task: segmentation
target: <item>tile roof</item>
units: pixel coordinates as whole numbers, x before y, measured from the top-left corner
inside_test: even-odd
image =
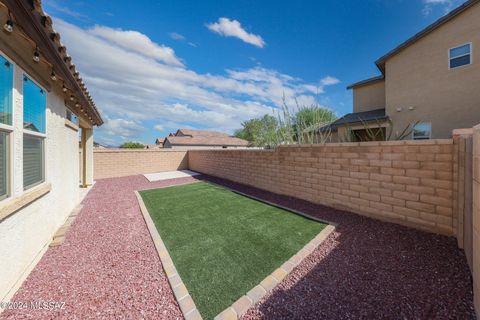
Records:
[[[180,133],[184,135],[191,136],[196,137],[194,136],[213,137],[229,137],[229,135],[225,133],[215,131],[203,130],[182,129],[178,129],[177,133],[174,135],[178,136],[179,132]]]
[[[3,3],[6,6],[13,16],[15,24],[19,24],[21,31],[35,43],[42,57],[55,67],[55,73],[62,78],[64,84],[77,100],[79,105],[78,110],[79,114],[83,113],[93,124],[100,125],[104,123],[80,75],[72,61],[71,57],[67,54],[65,45],[60,42],[60,35],[53,28],[52,18],[44,12],[40,0],[4,0]]]
[[[372,83],[384,81],[385,79],[384,75],[381,75],[373,77],[363,80],[359,81],[348,86],[347,89],[350,89],[358,87],[365,85],[372,84]]]
[[[374,121],[378,121],[382,122],[387,120],[390,118],[385,114],[385,110],[384,108],[378,109],[362,112],[355,113],[351,113],[347,114],[328,125],[321,128],[320,131],[325,131],[329,129],[333,131],[337,130],[338,127],[345,125],[357,124],[361,123]]]
[[[248,146],[248,141],[238,138],[229,136],[225,134],[222,136],[198,136],[194,137],[190,136],[181,136],[167,137],[165,142],[169,141],[168,142],[173,145],[180,145],[191,146],[195,145],[200,146]]]

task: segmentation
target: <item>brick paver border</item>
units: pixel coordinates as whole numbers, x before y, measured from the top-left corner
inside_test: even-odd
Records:
[[[328,224],[317,236],[308,243],[298,252],[287,261],[269,275],[266,278],[214,318],[216,320],[238,319],[250,308],[276,287],[283,279],[327,238],[336,229],[336,224],[319,219],[299,211],[294,210],[229,188],[222,185],[218,185],[234,192],[256,200],[294,213],[319,222]],[[164,243],[160,236],[148,211],[138,191],[134,191],[136,196],[143,216],[155,246],[165,272],[175,297],[186,320],[197,320],[202,318],[193,300],[189,294],[187,288],[180,277]],[[209,181],[208,183],[216,184]]]
[[[157,252],[161,261],[163,268],[178,304],[186,320],[201,320],[202,318],[199,312],[185,285],[179,275],[167,249],[143,201],[143,200],[138,191],[134,191],[136,196],[144,219],[155,246]]]

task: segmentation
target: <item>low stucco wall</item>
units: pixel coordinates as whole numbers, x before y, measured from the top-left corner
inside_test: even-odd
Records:
[[[94,151],[94,179],[99,179],[125,176],[175,170],[188,169],[188,159],[186,150],[138,149],[98,149]]]
[[[193,170],[278,193],[325,205],[347,210],[364,215],[430,231],[450,235],[454,235],[453,202],[453,139],[440,140],[345,143],[320,145],[282,146],[273,151],[261,150],[189,150],[189,168]]]
[[[473,157],[473,269],[473,278],[474,296],[474,300],[477,316],[480,320],[480,124],[474,128]]]

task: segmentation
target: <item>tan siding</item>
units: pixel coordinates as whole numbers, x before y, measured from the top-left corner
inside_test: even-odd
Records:
[[[451,137],[452,130],[456,128],[468,128],[480,122],[480,96],[478,92],[478,85],[480,81],[480,3],[473,7],[447,23],[391,58],[386,63],[386,110],[393,120],[395,127],[395,131],[401,131],[408,124],[417,121],[432,122],[432,138],[446,138]],[[449,49],[469,42],[473,43],[473,64],[455,69],[450,70],[448,63]],[[396,112],[397,108],[402,108],[401,112]],[[413,106],[413,110],[408,109]]]
[[[379,81],[371,84],[365,85],[352,89],[353,93],[353,112],[361,112],[373,110],[383,108],[385,108],[385,81]]]

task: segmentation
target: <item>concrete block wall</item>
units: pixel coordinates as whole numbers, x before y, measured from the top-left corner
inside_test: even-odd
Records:
[[[472,267],[473,278],[474,300],[477,316],[480,320],[480,124],[474,128],[473,147],[473,190],[472,194],[473,198],[473,269]]]
[[[94,151],[94,179],[100,179],[105,178],[126,176],[139,174],[188,169],[188,159],[186,150],[157,150],[153,149],[149,150],[139,149],[98,149]]]
[[[453,162],[454,147],[452,138],[439,140],[373,142],[361,143],[340,143],[321,145],[303,145],[281,146],[275,150],[189,150],[189,169],[278,193],[388,221],[443,234],[454,235],[453,210]]]

